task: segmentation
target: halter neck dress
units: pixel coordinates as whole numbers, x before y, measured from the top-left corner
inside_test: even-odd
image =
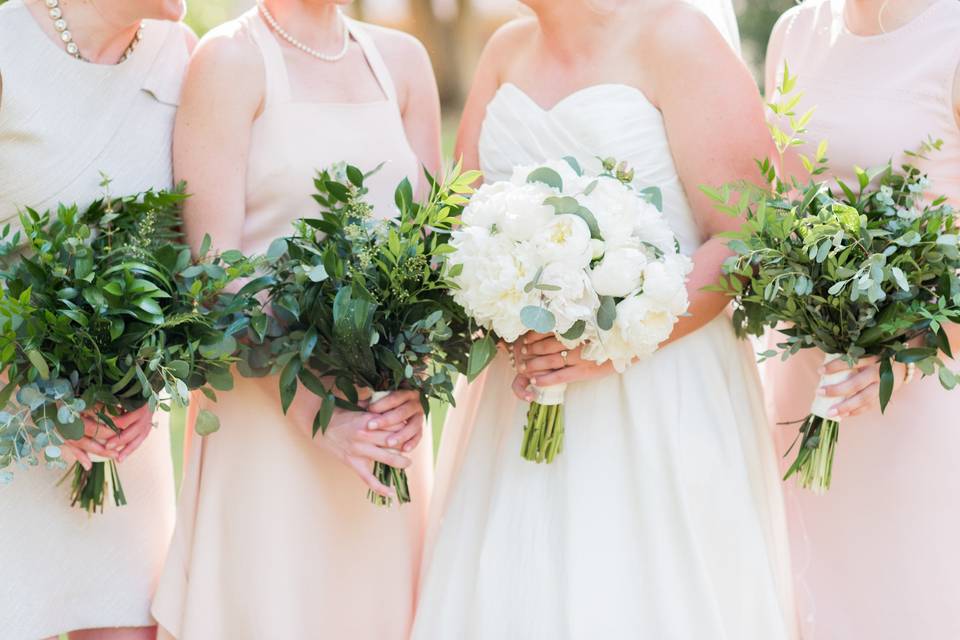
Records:
[[[222,428],[193,446],[180,497],[175,535],[153,609],[161,627],[161,636],[190,640],[228,640],[301,637],[362,640],[403,640],[411,625],[432,471],[430,446],[422,444],[414,453],[415,463],[408,471],[413,502],[402,507],[380,508],[368,503],[365,486],[350,469],[303,434],[282,414],[276,380],[250,380],[235,376],[235,387],[211,406],[221,419]],[[262,55],[266,76],[266,100],[263,112],[253,124],[247,178],[246,211],[242,250],[252,253],[264,252],[274,238],[290,234],[292,221],[317,211],[311,196],[315,171],[344,160],[365,170],[387,163],[368,183],[375,216],[394,216],[393,191],[405,176],[416,184],[420,166],[405,133],[394,83],[367,27],[351,20],[349,34],[362,51],[383,92],[382,100],[356,104],[313,103],[294,100],[280,43],[255,10],[239,18],[236,25],[250,37]]]

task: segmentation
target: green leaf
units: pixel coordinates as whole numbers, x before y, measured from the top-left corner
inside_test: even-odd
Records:
[[[195,420],[194,429],[199,436],[207,436],[219,430],[220,426],[219,418],[209,410],[204,409],[199,411]]]
[[[44,380],[49,379],[50,371],[46,361],[38,351],[34,350],[30,350],[26,352],[27,357],[32,365],[37,371],[39,376]]]
[[[894,385],[894,374],[890,358],[883,358],[880,364],[880,404],[881,412],[884,412],[892,396]]]
[[[205,256],[209,252],[212,242],[212,240],[209,234],[205,234],[202,240],[198,253],[199,256]]]
[[[938,376],[943,387],[948,390],[951,390],[955,388],[958,382],[956,374],[946,366],[941,366],[938,371]]]
[[[616,318],[616,306],[615,299],[611,296],[600,296],[601,303],[597,313],[597,324],[600,329],[606,331],[611,330]]]
[[[270,243],[266,255],[268,259],[273,260],[279,259],[281,257],[288,251],[288,245],[286,239],[282,238],[277,238]]]
[[[522,308],[520,314],[520,318],[522,322],[527,328],[540,333],[549,333],[554,329],[556,322],[555,318],[552,312],[545,308],[531,305]]]
[[[640,195],[659,211],[663,212],[663,195],[661,189],[655,186],[651,186],[640,190]]]
[[[560,174],[554,170],[547,167],[541,167],[532,171],[527,177],[527,183],[531,183],[540,182],[559,191],[563,190],[563,183]]]
[[[906,276],[902,269],[895,266],[891,268],[891,273],[895,281],[900,288],[904,291],[910,292],[910,286]]]
[[[485,368],[493,359],[496,354],[496,345],[491,335],[488,332],[482,339],[472,342],[468,358],[467,377],[472,382]]]
[[[300,345],[300,359],[305,362],[309,360],[317,344],[319,337],[316,327],[310,327],[305,333]]]
[[[583,176],[583,170],[577,159],[571,156],[564,156],[563,159],[573,170],[578,176]]]
[[[346,168],[346,174],[349,181],[358,189],[363,187],[364,177],[362,172],[356,167],[349,164]]]
[[[320,408],[314,417],[314,421],[312,427],[312,434],[315,438],[318,432],[324,433],[329,425],[331,419],[336,405],[336,400],[333,394],[329,393],[323,396],[323,400]]]
[[[575,340],[581,337],[585,329],[586,325],[585,321],[581,320],[578,320],[565,332],[560,335],[565,339],[570,340]]]
[[[298,377],[301,383],[312,393],[318,397],[325,397],[329,392],[322,383],[322,381],[311,371],[308,368],[304,367],[299,372]]]

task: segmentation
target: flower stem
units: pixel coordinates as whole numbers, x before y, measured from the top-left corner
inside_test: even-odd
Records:
[[[521,455],[524,459],[539,463],[545,462],[551,463],[562,450],[564,436],[563,405],[543,405],[533,401],[528,410],[526,424],[524,428]]]
[[[832,476],[832,469],[839,432],[839,425],[837,421],[822,418],[811,414],[804,422],[800,430],[802,438],[796,458],[784,476],[785,480],[796,474],[802,487],[823,495],[830,487]]]

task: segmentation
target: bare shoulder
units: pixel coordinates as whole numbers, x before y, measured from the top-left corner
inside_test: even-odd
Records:
[[[523,17],[509,21],[496,30],[485,45],[479,65],[487,68],[499,76],[528,48],[540,29],[536,19],[532,17]]]
[[[264,62],[260,51],[253,38],[245,21],[241,18],[224,23],[213,29],[200,39],[192,55],[187,79],[194,78],[197,83],[204,83],[215,91],[233,86],[231,93],[252,90],[262,93],[264,82]]]
[[[711,54],[724,49],[729,50],[729,46],[717,27],[707,15],[692,5],[681,0],[659,0],[650,3],[643,9],[641,19],[636,21],[637,41],[650,53],[666,56],[680,61],[692,59],[708,59]]]
[[[401,94],[425,89],[431,83],[435,84],[433,70],[428,52],[422,43],[411,34],[398,30],[363,22],[362,27],[369,34],[385,62],[391,75]]]
[[[241,18],[224,23],[213,29],[201,38],[196,46],[190,66],[206,69],[219,69],[225,72],[243,74],[231,77],[235,80],[241,80],[249,74],[263,75],[263,59],[245,21]]]
[[[184,96],[188,99],[184,102],[202,110],[207,109],[213,100],[224,109],[239,113],[259,111],[265,92],[265,68],[262,55],[251,34],[245,20],[241,18],[220,25],[200,39],[191,57],[185,82]]]

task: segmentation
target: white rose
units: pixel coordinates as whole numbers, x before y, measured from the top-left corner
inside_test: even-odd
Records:
[[[534,236],[532,240],[534,247],[539,254],[544,264],[555,262],[563,262],[583,268],[589,264],[592,254],[591,237],[589,228],[582,218],[571,214],[554,215],[549,223],[538,231]]]
[[[546,308],[552,312],[556,319],[555,333],[567,332],[577,320],[589,321],[595,317],[599,304],[599,300],[584,269],[560,262],[556,262],[545,266],[538,283],[560,288],[559,289],[541,291],[546,303]]]
[[[639,250],[630,248],[620,248],[607,251],[602,260],[590,271],[590,279],[597,294],[603,296],[625,297],[640,288],[644,270],[647,260],[644,254]]]
[[[641,297],[647,299],[648,303],[673,315],[678,316],[684,313],[688,306],[688,295],[685,283],[690,264],[689,259],[683,256],[672,256],[669,260],[652,262],[646,265],[643,271],[643,290]]]

